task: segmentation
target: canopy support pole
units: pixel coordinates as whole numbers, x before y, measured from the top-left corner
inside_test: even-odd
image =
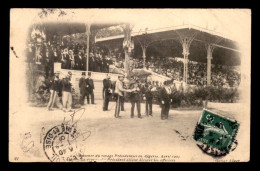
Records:
[[[133,26],[132,26],[129,24],[125,24],[125,26],[123,26],[124,36],[124,40],[123,44],[125,56],[125,67],[124,65],[125,72],[128,76],[130,71],[129,66],[129,54],[131,51],[131,34]]]
[[[188,55],[190,54],[189,51],[190,45],[198,33],[198,32],[193,33],[191,36],[185,36],[181,34],[177,31],[176,32],[179,36],[180,43],[182,44],[183,51],[184,61],[183,60],[184,65],[183,76],[183,80],[186,84],[187,83],[188,73]]]
[[[143,67],[145,70],[146,66],[145,68],[146,64],[146,47],[142,47],[143,57]]]
[[[217,44],[224,39],[220,38],[217,38],[215,42],[213,43],[214,42],[210,43],[205,43],[205,45],[207,53],[207,86],[210,86],[211,84],[211,64],[213,57],[212,55],[215,48],[216,47],[215,44]]]
[[[147,32],[148,28],[147,27],[145,30],[145,33],[139,36],[135,37],[138,41],[142,49],[143,54],[142,58],[143,56],[143,67],[145,70],[146,66],[145,68],[146,64],[146,51],[149,45],[155,41],[152,41],[148,36]]]
[[[215,47],[208,43],[207,45],[206,43],[207,57],[207,86],[210,86],[211,84],[211,60],[214,58],[212,57],[213,51]]]

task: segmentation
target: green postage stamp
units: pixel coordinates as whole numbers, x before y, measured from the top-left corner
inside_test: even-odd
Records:
[[[203,144],[207,145],[211,147],[219,150],[224,153],[229,153],[231,149],[232,145],[235,140],[236,135],[240,125],[237,121],[232,120],[204,109],[201,116],[199,121],[195,129],[194,136],[193,134],[193,139]]]

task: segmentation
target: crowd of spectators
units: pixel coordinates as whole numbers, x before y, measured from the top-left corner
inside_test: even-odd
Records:
[[[156,57],[158,58],[151,57],[150,59],[146,61],[146,69],[162,75],[173,79],[177,81],[182,81],[183,79],[183,62],[178,60]],[[214,86],[220,86],[228,88],[229,87],[238,87],[238,86],[240,82],[240,74],[232,69],[231,67],[224,67],[220,65],[212,65],[211,76],[211,85]],[[205,63],[193,62],[189,61],[188,66],[188,84],[197,85],[203,86],[207,84],[207,64]],[[130,62],[134,69],[135,68],[143,68],[143,61],[142,57],[137,59],[131,59]],[[118,68],[123,68],[123,61],[118,61],[115,66]]]
[[[29,52],[28,57],[29,62],[34,62],[39,63],[44,65],[46,75],[53,74],[54,62],[62,62],[62,69],[69,69],[86,71],[86,46],[78,43],[65,43],[61,42],[60,44],[56,42],[43,42],[36,50],[35,46],[29,45],[28,52]],[[106,73],[111,72],[111,67],[122,69],[124,68],[124,60],[122,56],[114,53],[108,53],[104,50],[99,48],[95,48],[95,50],[91,50],[89,57],[89,71],[100,72]],[[173,79],[179,81],[183,81],[183,62],[176,60],[172,58],[171,59],[163,57],[154,57],[152,56],[146,60],[146,64],[145,68],[149,70],[162,75]],[[240,80],[240,74],[234,71],[230,68],[217,65],[212,65],[211,79],[211,83],[213,86],[232,87],[238,87]],[[189,61],[188,66],[188,84],[197,85],[206,85],[207,81],[207,64],[203,63],[193,62]],[[130,65],[132,69],[137,68],[143,68],[143,60],[140,56],[139,58],[130,58]]]
[[[168,60],[165,58],[163,59],[159,58],[159,60],[154,60],[147,62],[147,64],[146,68],[155,72],[174,79],[175,80],[179,81],[183,80],[183,63],[182,61],[172,60]],[[238,86],[240,82],[240,74],[232,69],[231,67],[224,67],[220,65],[212,65],[211,74],[211,85],[213,86],[232,87],[238,87]],[[188,84],[196,85],[200,85],[202,86],[207,84],[207,64],[205,63],[191,62],[191,60],[188,64]]]
[[[55,43],[47,43],[45,42],[37,46],[30,44],[29,45],[27,54],[28,58],[28,62],[34,62],[43,65],[47,74],[52,73],[53,75],[53,70],[54,62],[61,62],[61,69],[66,69],[79,70],[86,71],[87,56],[86,55],[86,47],[76,43],[73,43],[64,45],[63,43],[59,44]],[[109,67],[113,62],[108,56],[104,54],[103,50],[96,49],[91,51],[89,57],[89,71],[99,72],[103,72],[108,73],[109,71]]]

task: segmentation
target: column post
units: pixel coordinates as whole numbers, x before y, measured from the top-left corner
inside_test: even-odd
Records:
[[[129,70],[129,54],[131,51],[131,38],[132,26],[128,23],[123,27],[124,33],[124,38],[123,45],[125,56],[125,73],[128,75],[130,71]]]
[[[184,63],[183,61],[184,65],[183,80],[186,84],[187,82],[188,68],[188,62],[189,48],[188,44],[185,40],[182,46],[183,46],[183,53],[182,53],[184,57]]]
[[[146,60],[146,47],[142,47],[143,57],[143,67],[145,70]]]
[[[179,35],[179,39],[183,49],[183,53],[182,53],[184,57],[184,61],[183,62],[184,66],[183,75],[183,80],[187,85],[188,71],[188,55],[190,54],[189,51],[190,46],[192,42],[198,33],[199,32],[194,32],[192,35],[188,36],[184,35],[177,31],[175,32]]]
[[[143,67],[145,70],[146,60],[146,51],[149,45],[154,42],[154,41],[150,39],[147,33],[148,28],[146,28],[145,31],[145,33],[139,36],[134,37],[136,38],[136,39],[139,43],[142,49],[143,57],[142,55],[143,59]]]
[[[210,86],[211,84],[211,60],[213,59],[212,55],[214,48],[211,44],[207,44],[206,46],[207,52],[207,86]]]

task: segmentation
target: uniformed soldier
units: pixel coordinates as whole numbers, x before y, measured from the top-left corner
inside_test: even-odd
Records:
[[[109,100],[111,93],[112,95],[112,91],[111,87],[112,85],[111,83],[110,76],[111,75],[107,74],[107,78],[103,80],[103,91],[102,95],[103,99],[103,111],[107,111],[108,109]]]
[[[138,117],[139,118],[141,118],[141,108],[140,103],[142,95],[140,87],[140,84],[139,86],[137,79],[133,84],[131,88],[132,88],[132,92],[130,93],[131,109],[131,118],[135,117],[134,116],[134,115],[135,103],[137,107]]]
[[[70,70],[65,78],[63,78],[62,83],[62,94],[63,110],[65,112],[72,112],[71,108],[72,102],[72,96],[71,92],[72,90],[72,86],[71,82],[72,72],[71,74]]]
[[[80,96],[80,104],[83,105],[84,105],[85,98],[87,94],[87,89],[86,91],[87,85],[85,77],[86,76],[85,72],[82,72],[82,76],[79,81]]]
[[[171,92],[171,88],[168,84],[167,81],[165,81],[163,86],[160,92],[159,91],[160,96],[159,98],[161,106],[161,119],[163,120],[168,119],[168,118],[170,107],[172,100]]]
[[[119,74],[118,79],[115,86],[115,93],[117,94],[117,98],[115,112],[115,117],[117,118],[119,117],[120,109],[122,101],[121,101],[123,97],[123,92],[131,92],[131,90],[128,90],[123,87],[123,85],[124,75],[120,75]]]
[[[86,87],[87,93],[87,103],[89,104],[90,103],[89,100],[89,96],[91,96],[91,104],[94,104],[94,90],[93,92],[94,88],[94,83],[92,78],[91,77],[91,72],[88,72],[88,79],[87,77],[86,82],[87,86],[86,84],[87,89]]]

